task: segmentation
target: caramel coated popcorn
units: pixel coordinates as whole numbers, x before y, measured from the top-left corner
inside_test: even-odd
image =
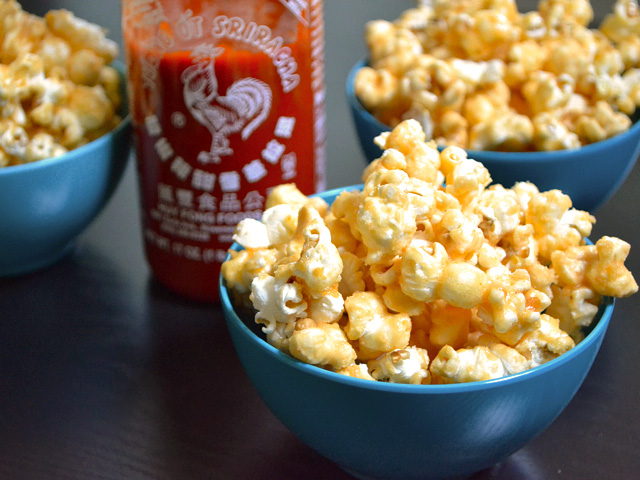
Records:
[[[118,47],[115,42],[105,37],[105,31],[100,27],[78,18],[67,10],[52,10],[42,18],[23,11],[19,3],[13,0],[1,0],[0,5],[0,133],[0,167],[22,164],[57,156],[87,143],[114,128],[121,120],[116,113],[121,101],[119,90],[119,76],[117,71],[109,65],[118,55]]]
[[[365,25],[365,38],[369,52],[368,64],[356,74],[354,89],[363,106],[383,123],[392,127],[408,117],[418,120],[429,138],[441,145],[453,145],[474,150],[511,151],[544,151],[576,148],[609,138],[627,130],[631,124],[630,117],[640,104],[640,9],[636,0],[618,0],[597,30],[587,27],[593,18],[593,10],[588,0],[540,0],[537,12],[518,13],[515,0],[433,0],[419,2],[417,7],[406,11],[395,21],[374,20]]]
[[[305,362],[353,377],[379,381],[416,384],[468,382],[503,377],[543,364],[573,348],[597,314],[603,296],[624,297],[635,293],[639,287],[624,264],[630,245],[616,237],[602,237],[594,245],[586,244],[596,218],[586,212],[574,209],[568,196],[557,190],[541,192],[530,182],[519,182],[510,189],[492,184],[488,170],[456,146],[439,152],[434,141],[425,142],[426,136],[417,120],[407,120],[375,139],[385,152],[365,169],[362,190],[343,191],[329,207],[322,199],[305,197],[291,183],[274,188],[261,221],[246,219],[238,224],[234,238],[245,250],[229,252],[231,257],[222,266],[223,277],[236,302],[252,305],[269,343]]]

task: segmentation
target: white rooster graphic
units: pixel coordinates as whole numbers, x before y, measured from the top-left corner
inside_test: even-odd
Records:
[[[227,89],[225,97],[218,94],[218,84],[214,67],[214,59],[222,54],[225,49],[208,44],[196,46],[191,55],[194,64],[186,68],[181,75],[185,105],[195,119],[209,130],[212,136],[210,151],[200,151],[197,160],[204,164],[220,162],[222,156],[232,155],[233,151],[229,146],[228,134],[241,131],[241,138],[245,141],[268,116],[272,105],[272,93],[268,84],[253,78],[244,78],[236,81]]]

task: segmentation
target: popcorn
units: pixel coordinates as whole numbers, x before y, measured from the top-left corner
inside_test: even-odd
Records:
[[[289,323],[305,316],[307,304],[303,297],[301,283],[290,281],[290,277],[282,275],[270,275],[266,273],[262,273],[252,281],[250,299],[257,311],[256,316],[256,322],[265,324],[264,332],[268,334],[275,329],[279,323]]]
[[[528,359],[530,368],[543,364],[559,356],[574,347],[575,343],[569,335],[559,328],[559,320],[543,313],[540,320],[540,327],[525,334],[515,347],[516,350]]]
[[[438,298],[437,293],[437,289],[440,284],[444,268],[449,262],[449,256],[444,246],[436,241],[427,246],[408,248],[402,257],[401,264],[401,274],[398,280],[400,286],[403,292],[410,297],[418,301],[429,303]]]
[[[582,338],[581,329],[589,325],[597,314],[598,310],[598,304],[601,298],[598,294],[591,289],[585,286],[566,286],[561,288],[556,285],[552,286],[553,300],[546,311],[551,316],[560,320],[559,328],[568,333],[574,340],[578,340]]]
[[[0,142],[0,167],[16,165],[58,156],[87,143],[113,129],[121,120],[116,112],[121,102],[120,91],[120,79],[117,71],[107,65],[118,56],[118,45],[106,37],[104,29],[79,18],[65,10],[50,11],[43,18],[24,12],[17,1],[3,1],[0,13],[0,121],[4,133]]]
[[[296,323],[296,327],[289,341],[289,350],[292,355],[302,361],[314,365],[329,366],[337,370],[348,367],[354,363],[357,354],[348,341],[342,329],[336,324],[331,323],[315,322],[309,318]]]
[[[234,237],[245,249],[230,252],[230,257],[222,266],[222,275],[238,306],[250,305],[270,344],[304,362],[359,379],[410,384],[431,384],[479,381],[510,375],[542,364],[566,352],[583,339],[583,330],[595,320],[603,296],[625,297],[638,291],[638,285],[624,264],[631,246],[615,237],[603,237],[593,245],[586,243],[596,219],[586,212],[572,208],[571,199],[558,190],[541,192],[530,182],[518,182],[511,188],[491,184],[489,172],[458,147],[448,147],[439,153],[435,143],[426,141],[424,132],[417,120],[407,120],[375,139],[385,152],[364,170],[362,191],[343,191],[329,207],[325,202],[304,196],[292,183],[274,188],[267,199],[268,207],[261,220],[245,219],[237,225]]]
[[[355,378],[366,380],[375,380],[369,373],[367,365],[363,363],[361,364],[355,364],[355,363],[336,371],[337,373]]]
[[[338,284],[342,269],[342,261],[338,250],[331,242],[330,232],[317,211],[306,204],[300,210],[297,230],[292,241],[303,240],[302,248],[298,259],[292,266],[292,273],[312,291],[319,292],[324,292]]]
[[[459,383],[488,380],[498,378],[505,376],[505,369],[500,359],[490,351],[489,347],[477,346],[468,349],[464,348],[455,351],[450,345],[445,345],[431,363],[431,370],[434,375],[437,375],[441,383]]]
[[[473,314],[472,310],[451,305],[444,300],[439,299],[433,302],[430,306],[430,311],[429,342],[432,347],[440,348],[446,345],[452,346],[454,348],[461,348],[467,341]]]
[[[443,279],[438,288],[438,296],[449,303],[451,305],[462,308],[473,308],[480,304],[485,295],[488,288],[488,279],[486,273],[480,269],[468,263],[459,261],[455,261],[447,264],[442,273]]]
[[[348,318],[348,322],[344,328],[347,338],[352,341],[357,341],[359,359],[367,360],[379,357],[383,353],[390,352],[394,350],[405,348],[408,344],[411,328],[411,320],[409,316],[401,313],[395,314],[389,312],[383,302],[382,298],[374,292],[356,292],[345,300],[345,308]]]
[[[631,124],[630,117],[640,105],[640,19],[637,0],[619,0],[597,30],[588,27],[593,17],[593,10],[588,0],[539,0],[538,11],[519,13],[515,0],[497,2],[433,2],[407,10],[394,21],[374,20],[365,25],[364,36],[369,52],[369,65],[360,69],[355,78],[354,89],[363,106],[383,123],[393,128],[406,119],[418,119],[428,137],[443,146],[453,145],[476,150],[521,151],[572,149],[609,138],[627,130]]]
[[[624,262],[628,255],[630,250],[629,244],[617,238],[605,236],[598,240],[595,245],[596,253],[596,258],[593,262],[589,264],[586,273],[586,278],[589,284],[595,291],[601,295],[614,296],[627,296],[633,292],[637,291],[638,286],[628,269],[624,266]]]
[[[429,361],[428,353],[423,349],[412,346],[405,349],[397,350],[382,355],[378,358],[367,363],[373,379],[393,383],[418,384],[426,384],[430,383],[430,373],[428,369]]]
[[[408,176],[401,170],[384,171],[380,170],[371,174],[364,186],[364,197],[357,213],[357,227],[368,252],[365,263],[369,264],[378,263],[387,263],[395,257],[397,251],[403,251],[407,246],[417,227],[406,191],[402,189],[401,184],[407,180]]]

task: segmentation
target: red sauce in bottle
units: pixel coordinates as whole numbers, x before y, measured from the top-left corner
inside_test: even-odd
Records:
[[[197,2],[182,2],[184,8],[174,13],[161,9],[152,16],[149,10],[137,11],[125,1],[123,21],[142,208],[143,231],[147,259],[156,277],[173,291],[202,301],[217,301],[219,269],[228,249],[236,222],[244,218],[260,218],[269,188],[282,183],[294,183],[306,195],[324,187],[324,101],[322,3],[314,0],[305,10],[292,11],[285,3],[299,5],[303,2],[256,1],[254,11],[243,2],[246,17],[253,11],[255,18],[243,18]]]

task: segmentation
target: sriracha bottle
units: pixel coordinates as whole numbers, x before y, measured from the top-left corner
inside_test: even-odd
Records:
[[[175,292],[200,301],[218,301],[218,280],[220,266],[231,243],[235,225],[243,218],[260,219],[268,189],[282,183],[294,183],[306,195],[324,189],[325,100],[323,8],[321,0],[121,0],[130,104],[135,135],[135,150],[142,212],[142,227],[147,261],[157,279]]]

